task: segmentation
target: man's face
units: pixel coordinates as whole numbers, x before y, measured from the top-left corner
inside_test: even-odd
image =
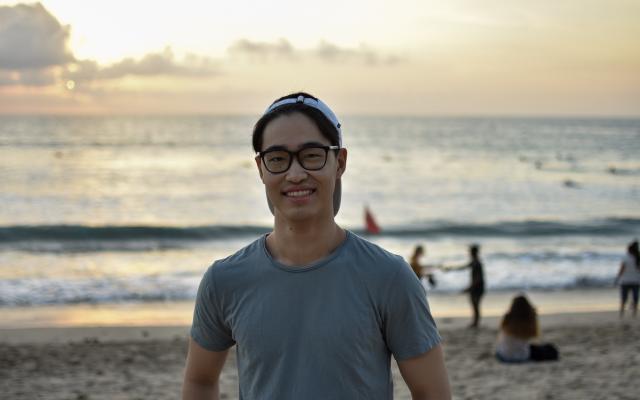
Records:
[[[304,169],[294,156],[290,167],[286,172],[275,174],[270,172],[266,169],[259,156],[255,160],[268,197],[274,208],[274,215],[278,218],[295,221],[313,219],[333,218],[333,194],[336,181],[343,174],[346,164],[346,150],[342,148],[336,158],[335,151],[329,151],[326,163],[322,169],[314,171]],[[262,151],[269,150],[273,148],[281,148],[291,151],[297,151],[302,148],[311,145],[328,146],[332,144],[325,138],[312,120],[303,114],[297,113],[282,115],[268,123],[263,133]]]

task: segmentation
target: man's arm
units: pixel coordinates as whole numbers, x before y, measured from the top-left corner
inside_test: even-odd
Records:
[[[400,372],[411,393],[413,400],[451,400],[451,395],[448,377],[444,362],[443,350],[441,345],[437,345],[428,351],[418,356],[398,362]]]
[[[182,400],[219,400],[219,378],[229,350],[220,351],[222,352],[209,351],[197,344],[194,340],[190,338],[182,393]]]
[[[456,266],[449,265],[445,265],[441,264],[435,267],[445,272],[447,272],[460,270],[471,267],[469,263],[462,265],[454,265]]]

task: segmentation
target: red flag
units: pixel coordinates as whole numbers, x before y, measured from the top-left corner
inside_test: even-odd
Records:
[[[365,219],[366,231],[371,234],[379,234],[381,230],[374,218],[369,209],[365,205]]]

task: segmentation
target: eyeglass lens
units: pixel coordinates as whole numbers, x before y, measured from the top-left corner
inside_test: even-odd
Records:
[[[277,173],[287,171],[292,162],[291,157],[296,154],[298,161],[302,167],[308,170],[318,170],[323,168],[326,162],[327,156],[327,149],[320,147],[310,147],[302,149],[297,152],[290,152],[283,150],[275,150],[266,152],[263,156],[263,160],[266,167],[270,172]]]

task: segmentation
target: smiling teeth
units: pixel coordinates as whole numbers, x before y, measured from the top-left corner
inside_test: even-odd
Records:
[[[301,190],[299,191],[287,192],[286,196],[287,195],[289,197],[299,197],[306,196],[311,194],[311,190]]]

